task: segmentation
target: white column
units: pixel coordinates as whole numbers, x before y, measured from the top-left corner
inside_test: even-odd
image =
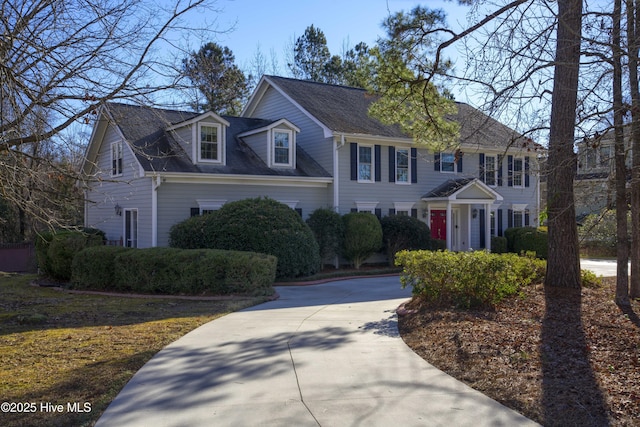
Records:
[[[491,251],[491,204],[486,204],[484,205],[485,213],[485,245],[487,250]]]
[[[451,204],[448,200],[446,208],[446,247],[448,251],[452,250],[453,227],[452,220],[452,209]]]

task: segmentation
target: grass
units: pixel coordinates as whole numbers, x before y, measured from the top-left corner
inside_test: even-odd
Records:
[[[265,301],[265,297],[216,300],[195,300],[164,298],[137,298],[76,294],[30,285],[36,276],[0,274],[0,393],[3,402],[12,402],[15,410],[25,406],[29,412],[15,413],[0,412],[0,425],[7,427],[20,426],[92,426],[112,400],[137,370],[162,348],[201,325],[226,314]],[[61,412],[46,411],[48,403],[64,406]],[[85,412],[69,411],[68,404],[75,404]]]

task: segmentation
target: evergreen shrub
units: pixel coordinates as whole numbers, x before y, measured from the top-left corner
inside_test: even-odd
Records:
[[[370,213],[362,212],[353,212],[343,216],[345,230],[345,234],[343,250],[343,256],[354,265],[356,269],[359,269],[363,262],[372,255],[382,248],[383,244],[382,237],[382,228],[380,222],[376,216]]]
[[[390,265],[394,265],[395,254],[401,250],[408,250],[431,249],[430,229],[427,224],[414,217],[399,215],[392,215],[382,218],[381,224],[383,235],[383,242],[388,258]]]
[[[310,228],[295,211],[284,204],[269,198],[255,198],[228,203],[218,210],[202,216],[192,218],[173,226],[170,232],[170,246],[177,248],[202,248],[257,252],[276,256],[278,261],[276,276],[282,278],[311,275],[317,272],[320,266],[319,247]]]
[[[36,238],[36,256],[39,268],[42,273],[56,280],[67,281],[71,279],[72,271],[72,263],[75,255],[86,247],[95,246],[100,246],[104,244],[104,233],[99,230],[86,228],[82,230],[60,230],[42,233]]]
[[[547,258],[548,246],[548,237],[547,232],[539,230],[534,227],[516,227],[505,230],[505,235],[508,240],[508,245],[510,252],[518,254],[529,252],[534,252],[538,258],[545,259]]]
[[[492,236],[491,239],[491,252],[500,254],[501,253],[507,253],[508,251],[508,245],[506,237],[500,236]]]
[[[319,246],[320,255],[323,263],[331,260],[340,254],[344,239],[344,224],[341,215],[331,209],[325,208],[315,209],[306,221],[312,231],[315,238]]]
[[[435,305],[444,306],[452,305],[461,308],[487,308],[494,307],[507,297],[518,293],[521,287],[534,283],[540,283],[544,278],[546,262],[532,257],[521,257],[514,254],[495,254],[482,251],[469,252],[427,251],[401,251],[396,256],[396,265],[403,267],[401,282],[403,286],[412,286],[413,294]]]
[[[74,289],[91,290],[115,290],[115,285],[116,257],[120,254],[126,251],[137,250],[120,246],[96,246],[86,248],[76,254],[73,260],[72,267],[72,271],[71,284]]]

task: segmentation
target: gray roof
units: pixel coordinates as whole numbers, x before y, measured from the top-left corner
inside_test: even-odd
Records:
[[[371,104],[377,97],[360,88],[341,86],[274,76],[266,76],[271,81],[302,107],[332,131],[342,133],[362,134],[387,137],[409,138],[397,125],[388,126],[369,116],[368,111]],[[536,145],[531,140],[524,138],[514,130],[467,104],[456,101],[458,113],[448,118],[460,123],[460,142],[464,144],[471,144],[491,148],[506,148],[510,146],[517,148],[535,149]]]
[[[422,199],[435,198],[443,198],[448,197],[452,195],[472,181],[476,180],[478,178],[460,178],[458,179],[451,179],[445,182],[439,186],[422,196]]]
[[[197,117],[200,113],[155,108],[109,102],[106,107],[126,140],[130,143],[143,169],[150,172],[154,171],[188,173],[230,174],[249,175],[317,177],[330,177],[329,173],[325,170],[300,147],[296,147],[296,169],[271,168],[247,145],[237,135],[244,132],[264,127],[275,121],[269,120],[224,116],[220,116],[230,123],[226,133],[226,165],[210,165],[194,164],[189,156],[171,134],[165,130],[169,127]]]

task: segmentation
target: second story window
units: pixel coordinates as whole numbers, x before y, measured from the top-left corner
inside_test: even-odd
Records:
[[[371,146],[358,145],[358,181],[365,182],[373,182],[373,177],[372,173],[373,169],[373,151]]]
[[[523,178],[523,158],[513,158],[513,187],[521,187],[524,185]]]
[[[496,165],[497,165],[496,156],[485,156],[484,171],[484,181],[487,185],[491,186],[495,186],[497,181],[496,178],[496,174],[497,170]]]
[[[111,176],[119,176],[123,174],[123,145],[121,141],[111,144],[111,159],[112,167]]]
[[[292,132],[284,130],[274,130],[273,135],[273,164],[275,165],[288,166],[292,164],[292,151],[291,147],[292,141]]]
[[[453,153],[441,153],[440,162],[441,160],[441,171],[444,172],[456,172],[455,157]]]
[[[220,145],[220,125],[215,125],[199,124],[199,142],[200,146],[199,155],[199,160],[201,161],[220,162],[221,158],[220,156],[221,152]]]
[[[405,149],[398,149],[396,152],[396,182],[401,183],[409,183],[409,150]]]

